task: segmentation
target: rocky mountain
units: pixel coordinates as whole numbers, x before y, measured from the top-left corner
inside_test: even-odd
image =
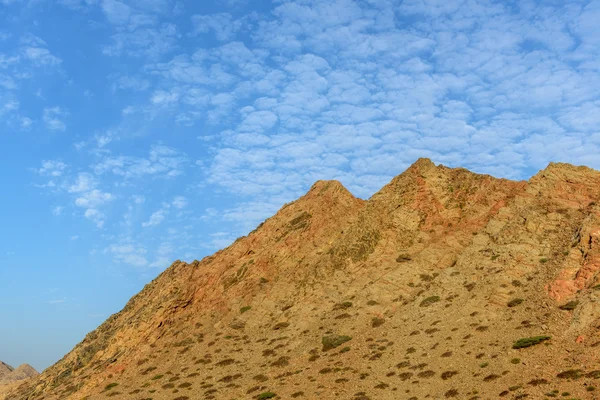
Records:
[[[357,199],[337,181],[318,181],[307,193],[225,249],[192,264],[177,261],[86,338],[61,360],[5,397],[12,400],[55,399],[272,399],[497,399],[597,398],[600,382],[600,172],[588,168],[554,163],[527,181],[517,182],[435,165],[422,158],[368,200]]]
[[[0,385],[4,385],[29,378],[38,375],[38,372],[34,368],[27,364],[23,364],[15,369],[9,365],[4,363],[5,362],[0,361]]]
[[[14,369],[13,367],[9,365],[4,363],[5,362],[0,361],[0,379],[2,379],[6,376],[10,374]]]

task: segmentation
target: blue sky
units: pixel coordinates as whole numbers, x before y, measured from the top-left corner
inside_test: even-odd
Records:
[[[2,182],[0,219],[0,360],[13,364],[28,362],[40,370],[51,365],[175,259],[196,260],[225,246],[307,190],[316,179],[338,179],[356,195],[365,199],[420,157],[430,157],[435,162],[514,179],[526,179],[553,160],[600,167],[600,1],[373,0],[221,1],[131,0],[0,0],[0,167]]]

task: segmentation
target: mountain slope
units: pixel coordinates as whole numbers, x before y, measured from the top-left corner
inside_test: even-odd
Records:
[[[493,398],[551,398],[566,392],[578,398],[593,398],[600,374],[600,205],[600,173],[589,168],[553,163],[527,182],[515,182],[436,165],[422,158],[365,202],[352,196],[338,181],[318,181],[305,196],[287,205],[251,233],[213,256],[189,264],[177,261],[51,368],[9,395],[9,399],[117,398],[130,399],[201,399],[270,398],[271,394],[284,398],[356,399]]]

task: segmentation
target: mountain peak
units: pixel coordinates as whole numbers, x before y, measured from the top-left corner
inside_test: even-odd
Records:
[[[549,174],[551,173],[563,176],[576,175],[596,175],[600,174],[600,172],[586,166],[580,165],[574,165],[569,163],[557,162],[550,162],[547,166],[537,174]]]
[[[336,180],[317,180],[311,187],[309,191],[316,191],[320,192],[331,191],[337,191],[341,190],[346,192],[347,190],[342,183]]]
[[[0,379],[4,376],[11,373],[14,369],[13,367],[1,361],[0,362]]]
[[[477,391],[483,398],[508,397],[513,386],[532,398],[544,398],[549,383],[577,398],[590,398],[587,390],[599,376],[597,361],[589,357],[600,344],[598,328],[600,289],[600,173],[583,167],[554,163],[527,182],[517,182],[434,164],[430,159],[421,158],[367,201],[355,198],[339,181],[317,181],[300,199],[287,204],[252,233],[200,262],[175,263],[54,365],[10,394],[10,400],[129,398],[124,392],[140,398],[172,399],[175,392],[180,399],[253,398],[361,398],[398,399],[399,394],[417,398],[470,398]],[[547,340],[550,346],[532,346]]]
[[[0,361],[0,384],[6,384],[22,380],[38,375],[38,372],[34,368],[27,364],[23,364],[15,369],[9,365],[4,363]]]
[[[423,170],[428,170],[434,168],[436,168],[436,166],[432,161],[431,159],[427,158],[419,158],[408,168],[410,169]]]

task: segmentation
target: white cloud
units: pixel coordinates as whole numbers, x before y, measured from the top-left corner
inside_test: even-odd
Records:
[[[142,223],[142,227],[150,227],[159,225],[165,218],[166,211],[161,209],[157,211],[152,214],[147,222]]]
[[[87,208],[95,208],[113,200],[115,198],[112,194],[103,192],[97,189],[94,189],[90,191],[82,194],[80,197],[76,198],[75,203],[78,207]]]
[[[209,235],[210,239],[206,246],[212,250],[217,250],[222,249],[230,245],[234,242],[236,238],[229,232],[216,232]]]
[[[110,56],[119,56],[123,55],[139,57],[146,56],[153,58],[157,58],[175,49],[177,45],[177,41],[180,36],[175,25],[169,24],[164,24],[157,26],[145,26],[132,30],[131,22],[128,29],[119,32],[111,36],[112,43],[104,47],[103,54]],[[152,25],[152,20],[148,22]]]
[[[64,162],[55,160],[44,160],[42,163],[42,167],[35,171],[40,175],[43,176],[58,177],[62,176],[65,171],[66,171],[68,167]]]
[[[145,255],[147,252],[145,248],[139,244],[132,242],[129,240],[123,240],[122,242],[109,245],[104,251],[105,254],[110,254],[116,262],[126,264],[137,267],[144,267],[149,265]]]
[[[51,53],[48,49],[39,47],[26,47],[22,50],[22,54],[24,58],[29,60],[38,65],[47,66],[55,66],[61,64],[62,60]]]
[[[68,187],[68,192],[73,193],[77,193],[86,192],[90,191],[96,187],[98,183],[95,177],[89,173],[78,173],[76,180],[73,184]]]
[[[112,69],[106,91],[114,94],[114,108],[123,112],[115,122],[77,139],[88,153],[78,168],[48,168],[38,174],[48,178],[45,186],[77,203],[98,226],[112,214],[126,217],[116,225],[130,235],[150,235],[148,227],[158,226],[178,237],[187,221],[208,221],[235,231],[186,241],[221,248],[277,210],[282,204],[298,197],[317,179],[339,179],[355,194],[366,198],[419,157],[431,157],[434,161],[513,178],[523,178],[552,159],[599,166],[599,88],[598,2],[507,3],[484,0],[480,2],[357,0],[324,0],[276,1],[268,12],[252,12],[253,3],[242,0],[234,13],[184,16],[192,8],[161,0],[108,0],[84,4],[84,0],[61,0],[68,8],[102,11],[107,19],[95,26],[106,33],[104,42],[94,44],[107,56],[123,61],[127,67]],[[61,48],[62,63],[43,40],[28,35],[12,53],[0,54],[0,87],[10,94],[0,98],[0,109],[13,117],[12,126],[17,128],[29,104],[17,94],[28,86],[35,67],[66,65],[69,53]],[[158,266],[196,250],[173,243],[172,251],[159,254],[147,238],[143,245],[131,244],[132,264]],[[227,199],[198,217],[195,198],[173,197],[173,193],[191,193],[190,187],[203,189]],[[64,131],[66,118],[61,108],[37,120],[26,119],[28,126],[42,123]],[[55,110],[51,90],[42,86],[49,110]],[[142,146],[159,136],[163,141],[145,153]],[[94,101],[102,99],[102,91],[94,89]],[[79,180],[78,172],[89,175],[89,181]],[[188,137],[200,139],[190,144]]]
[[[173,260],[163,256],[158,258],[153,262],[148,265],[149,267],[166,269],[164,268],[168,267],[171,264]]]
[[[161,90],[154,93],[151,98],[151,103],[162,106],[167,106],[175,104],[179,98],[179,94],[175,93]]]
[[[108,21],[114,24],[118,25],[122,25],[128,22],[130,15],[132,12],[130,7],[124,3],[119,1],[113,0],[102,0],[102,9]]]
[[[91,208],[87,208],[84,214],[85,218],[86,218],[92,221],[98,228],[102,228],[104,225],[106,217],[104,214],[96,209]]]
[[[91,6],[96,4],[101,0],[58,0],[59,4],[68,8],[76,10],[80,10],[85,9],[85,7]]]
[[[173,200],[171,204],[176,208],[180,209],[184,208],[188,205],[188,201],[185,197],[181,196],[176,196]]]
[[[26,117],[22,117],[20,121],[21,128],[25,129],[29,128],[32,124],[33,122],[30,118]]]
[[[238,20],[234,20],[230,13],[221,13],[220,14],[206,15],[196,15],[192,16],[192,21],[194,28],[192,34],[197,35],[203,33],[213,32],[217,40],[222,41],[231,40],[240,29],[242,23]]]
[[[161,145],[154,145],[151,149],[147,158],[128,156],[109,156],[94,166],[95,173],[100,175],[110,173],[130,179],[139,178],[146,176],[176,177],[183,174],[185,167],[188,162],[188,158],[185,154],[167,146]]]
[[[59,107],[52,107],[50,108],[44,108],[43,113],[43,120],[47,128],[51,131],[66,131],[66,125],[63,121],[63,118],[68,114]]]
[[[134,195],[133,194],[132,199],[134,203],[140,205],[138,204],[143,204],[146,200],[144,196],[140,195]]]

